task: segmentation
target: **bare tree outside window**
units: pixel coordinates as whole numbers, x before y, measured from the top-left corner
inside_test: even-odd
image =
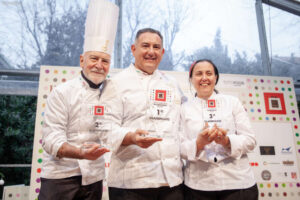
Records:
[[[69,2],[53,0],[33,1],[28,1],[17,0],[12,6],[11,4],[5,5],[15,17],[16,24],[20,26],[14,28],[17,30],[11,31],[14,22],[6,22],[10,25],[4,29],[4,34],[0,37],[4,38],[7,33],[9,36],[15,38],[15,43],[7,43],[7,48],[14,53],[11,54],[19,59],[10,59],[15,67],[21,69],[37,69],[41,65],[56,65],[75,66],[79,65],[79,56],[82,52],[84,28],[84,24],[87,6],[78,1]]]
[[[144,27],[146,22],[149,22],[147,26],[152,26],[153,24],[153,18],[155,18],[147,13],[147,8],[151,5],[145,1],[127,0],[129,1],[124,2],[123,8],[124,10],[122,29],[123,29],[123,37],[122,41],[124,41],[122,45],[122,49],[123,53],[122,52],[123,58],[122,67],[125,68],[129,66],[134,60],[131,51],[131,45],[134,43],[135,37],[136,32],[140,29]]]
[[[138,30],[142,28],[151,27],[156,29],[160,31],[164,38],[164,43],[165,53],[161,62],[159,68],[163,70],[174,70],[174,66],[175,67],[183,62],[185,57],[184,51],[176,54],[173,50],[173,45],[177,34],[179,33],[181,25],[187,20],[188,16],[188,5],[185,1],[180,1],[168,0],[163,2],[158,0],[152,1],[129,0],[129,1],[124,2],[123,29],[123,41],[125,41],[123,44],[123,66],[126,67],[132,62],[134,62],[131,52],[130,47],[134,40],[135,35]]]
[[[167,70],[176,70],[176,66],[182,65],[186,57],[184,49],[178,53],[174,53],[177,52],[173,50],[176,37],[180,31],[182,27],[183,23],[187,23],[189,20],[189,6],[186,2],[182,1],[166,1],[166,10],[160,9],[159,13],[162,13],[164,17],[160,28],[164,37],[164,43],[165,53],[163,58],[160,64],[160,69]]]

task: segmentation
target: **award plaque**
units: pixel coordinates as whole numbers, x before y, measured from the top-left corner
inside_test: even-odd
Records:
[[[102,105],[95,108],[95,112],[99,113],[96,115],[94,115],[94,130],[98,137],[99,141],[99,143],[101,146],[109,149],[110,145],[109,135],[111,132],[112,128],[112,124],[108,114],[109,112],[109,111],[107,107],[108,106]]]
[[[219,126],[217,127],[222,127],[222,113],[221,109],[220,102],[214,99],[209,99],[211,100],[206,100],[208,101],[204,104],[202,106],[203,112],[202,110],[203,119],[206,124],[207,121],[209,128],[211,128],[215,125]]]
[[[159,133],[158,129],[159,130],[157,126],[159,125],[157,124],[156,124],[155,120],[153,120],[147,115],[146,115],[140,126],[142,130],[144,130],[148,132],[149,133],[142,136],[146,137],[157,138],[161,138],[162,136],[163,135],[159,134]]]

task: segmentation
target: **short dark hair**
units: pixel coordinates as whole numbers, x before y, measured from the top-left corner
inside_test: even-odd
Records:
[[[216,81],[216,85],[219,79],[219,72],[217,67],[216,66],[211,60],[207,59],[201,59],[199,60],[198,60],[192,63],[192,64],[189,71],[189,78],[192,78],[192,74],[194,69],[194,66],[198,63],[203,62],[207,62],[211,64],[213,66],[215,75],[217,76]]]
[[[136,34],[135,41],[137,41],[141,34],[149,32],[149,33],[153,33],[158,35],[160,38],[162,42],[163,45],[163,37],[161,33],[159,33],[161,32],[152,28],[142,28],[144,29],[140,29]]]

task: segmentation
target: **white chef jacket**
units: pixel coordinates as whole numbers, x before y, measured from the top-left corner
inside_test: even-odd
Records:
[[[111,82],[108,86],[107,90],[114,91],[115,95],[106,103],[111,107],[110,119],[113,123],[112,134],[113,153],[112,154],[108,178],[108,186],[112,187],[132,189],[135,188],[155,188],[163,186],[177,186],[183,182],[182,163],[180,156],[179,121],[180,115],[181,95],[175,82],[169,77],[157,70],[151,75],[146,74],[136,68],[132,65],[113,77]],[[137,129],[147,130],[150,134],[155,134],[162,137],[163,141],[154,144],[146,149],[140,147],[136,145],[122,146],[121,144],[126,134],[130,131],[134,131]]]
[[[254,149],[256,145],[256,141],[247,114],[239,100],[235,97],[227,95],[213,93],[209,99],[214,102],[211,106],[216,106],[218,111],[216,122],[221,121],[220,125],[224,129],[228,129],[228,135],[231,145],[230,149],[225,148],[221,145],[217,144],[213,141],[196,155],[196,140],[197,136],[201,131],[204,126],[204,120],[206,120],[205,111],[204,107],[208,107],[208,101],[201,99],[197,97],[183,104],[181,110],[181,121],[183,128],[181,143],[181,156],[188,161],[184,171],[184,179],[185,185],[195,190],[210,191],[214,191],[232,189],[244,189],[253,186],[255,183],[254,175],[249,164],[247,153]]]
[[[43,121],[42,138],[42,145],[45,150],[43,154],[44,158],[42,164],[42,177],[52,179],[58,179],[81,175],[82,175],[82,184],[87,185],[105,179],[105,162],[102,156],[96,160],[92,161],[92,160],[64,158],[58,158],[57,153],[62,144],[66,142],[72,145],[79,147],[85,142],[99,142],[99,138],[95,126],[95,121],[102,119],[101,110],[98,109],[101,105],[99,101],[100,89],[96,89],[90,88],[87,82],[80,76],[76,78],[60,85],[54,88],[47,99],[47,104]]]

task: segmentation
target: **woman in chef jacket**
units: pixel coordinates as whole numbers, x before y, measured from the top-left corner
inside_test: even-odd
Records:
[[[236,200],[240,199],[247,200],[251,200],[258,199],[258,191],[254,176],[249,164],[247,153],[253,150],[257,144],[246,112],[239,100],[233,96],[221,94],[215,89],[219,76],[218,70],[212,61],[204,59],[194,62],[191,66],[189,74],[190,81],[196,91],[195,97],[182,105],[181,115],[183,131],[181,146],[181,155],[186,161],[186,166],[184,170],[185,181],[185,198],[188,200]]]

